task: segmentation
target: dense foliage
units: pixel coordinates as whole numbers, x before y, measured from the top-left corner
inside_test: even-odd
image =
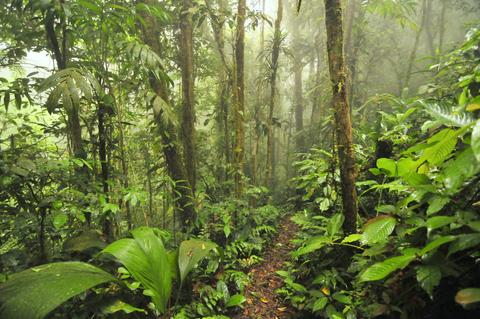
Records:
[[[476,0],[320,0],[310,1],[288,0],[138,0],[4,0],[0,2],[0,286],[0,318],[330,318],[479,318],[480,312],[480,6]]]

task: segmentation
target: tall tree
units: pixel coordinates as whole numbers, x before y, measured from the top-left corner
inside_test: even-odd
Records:
[[[347,83],[346,68],[343,49],[343,41],[342,10],[340,0],[325,0],[325,7],[327,39],[327,46],[329,66],[333,97],[332,101],[334,111],[338,154],[341,179],[342,198],[345,220],[343,227],[346,233],[354,233],[356,229],[357,205],[357,195],[355,185],[355,159],[353,145],[352,127],[347,92]]]
[[[180,22],[181,38],[180,47],[182,82],[182,127],[185,163],[189,182],[192,189],[192,193],[195,193],[196,177],[196,164],[195,141],[195,130],[194,89],[193,54],[193,38],[192,15],[192,0],[183,0],[181,9]]]
[[[174,181],[173,192],[175,203],[181,211],[181,220],[183,229],[186,230],[192,225],[196,218],[196,210],[192,191],[185,166],[184,160],[179,147],[177,139],[177,133],[172,123],[164,119],[161,112],[154,113],[154,118],[163,146],[162,150],[164,155],[168,173],[172,180]],[[144,41],[157,55],[162,56],[162,47],[160,41],[159,33],[160,29],[157,20],[155,16],[146,11],[141,12],[144,21],[143,30],[142,28]],[[150,77],[150,84],[153,91],[166,103],[170,103],[169,91],[166,81],[152,74]],[[157,4],[155,0],[142,0],[142,4],[153,7]]]
[[[420,24],[416,32],[414,43],[408,60],[407,69],[405,74],[405,78],[403,84],[403,89],[408,89],[410,82],[413,69],[420,40],[420,37],[424,29],[427,18],[427,1],[423,0],[422,3],[421,17]]]
[[[231,71],[229,66],[227,63],[227,58],[225,52],[225,30],[224,26],[226,17],[225,18],[226,5],[225,0],[218,0],[218,11],[213,7],[210,0],[206,0],[205,3],[207,7],[209,14],[217,50],[221,61],[221,68],[218,74],[218,85],[219,89],[218,94],[218,102],[216,116],[217,127],[219,135],[217,141],[217,147],[218,151],[224,159],[224,164],[218,166],[217,178],[220,182],[227,179],[227,175],[226,164],[231,163],[230,141],[229,116],[228,102],[229,98],[231,83]]]
[[[269,109],[267,121],[267,157],[265,181],[265,185],[272,187],[274,183],[274,128],[273,117],[275,109],[275,103],[277,83],[278,62],[280,53],[280,47],[282,39],[281,30],[281,24],[283,16],[283,0],[278,0],[277,14],[274,26],[274,35],[272,49],[270,69],[270,88]]]
[[[305,147],[305,139],[303,131],[303,118],[304,114],[303,95],[303,81],[302,76],[303,74],[304,62],[302,61],[303,53],[301,49],[302,41],[299,30],[299,16],[292,23],[293,46],[294,58],[293,56],[294,82],[294,94],[295,116],[296,150],[299,152],[303,152]]]
[[[239,0],[238,5],[236,33],[235,58],[235,79],[234,83],[235,109],[234,115],[235,123],[235,138],[234,157],[235,171],[234,176],[235,194],[238,196],[242,194],[243,190],[242,173],[243,173],[245,140],[244,123],[244,92],[245,88],[244,77],[244,62],[245,40],[245,29],[246,7],[246,0]]]

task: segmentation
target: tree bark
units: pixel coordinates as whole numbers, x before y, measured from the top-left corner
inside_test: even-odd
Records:
[[[183,4],[181,10],[180,24],[181,36],[180,46],[182,82],[182,126],[184,153],[187,175],[193,194],[195,193],[196,177],[196,163],[195,140],[195,134],[194,83],[193,60],[193,37],[192,16],[191,12],[192,4],[192,0],[183,0]]]
[[[345,233],[353,233],[356,231],[357,203],[357,195],[355,185],[355,159],[353,145],[352,126],[348,102],[347,89],[346,85],[347,81],[346,70],[343,47],[342,11],[340,0],[325,0],[327,40],[327,47],[330,75],[332,86],[333,97],[332,101],[334,110],[337,142],[337,148],[341,180],[342,198],[345,220],[343,226]]]
[[[235,170],[234,175],[234,181],[235,193],[237,197],[240,197],[243,192],[243,183],[242,179],[244,162],[245,134],[244,129],[244,91],[245,87],[244,78],[244,65],[245,35],[246,2],[246,0],[239,0],[238,5],[236,42],[235,49],[235,84],[234,88],[235,104],[234,120],[235,122],[235,134],[234,161]]]
[[[276,85],[278,66],[278,61],[280,52],[281,32],[281,23],[283,16],[283,5],[282,0],[278,0],[277,16],[275,21],[273,45],[272,49],[271,66],[270,91],[269,110],[267,121],[267,159],[265,181],[265,185],[272,188],[274,184],[274,137],[273,116],[275,109]]]
[[[181,212],[181,226],[185,232],[194,222],[196,218],[196,210],[194,202],[193,195],[182,155],[179,149],[177,138],[177,133],[172,123],[167,123],[163,118],[161,113],[154,114],[154,120],[157,126],[158,132],[163,145],[163,153],[170,178],[175,182],[172,191],[175,203]],[[160,56],[162,55],[161,45],[159,39],[159,27],[156,18],[148,13],[142,11],[142,16],[145,23],[143,30],[143,34],[144,42],[151,47],[152,50]],[[168,88],[166,82],[153,76],[150,76],[150,83],[152,90],[167,103],[170,103]],[[150,6],[155,6],[156,0],[142,0],[142,2]]]

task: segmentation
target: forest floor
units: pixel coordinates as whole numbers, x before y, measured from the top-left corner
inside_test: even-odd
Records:
[[[298,230],[297,225],[290,220],[290,215],[279,223],[278,233],[263,255],[263,261],[257,265],[250,269],[249,273],[252,279],[250,285],[245,288],[245,295],[247,299],[242,313],[236,316],[235,319],[275,319],[290,318],[295,311],[274,292],[283,286],[283,281],[281,277],[274,272],[281,270],[285,261],[289,259],[290,253],[294,247],[291,242]]]

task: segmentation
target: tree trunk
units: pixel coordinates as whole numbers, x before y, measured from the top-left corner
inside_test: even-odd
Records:
[[[195,141],[195,129],[194,124],[195,120],[194,99],[194,83],[193,60],[193,37],[192,16],[191,12],[192,4],[192,0],[183,0],[183,5],[181,9],[180,27],[181,31],[180,52],[181,57],[182,89],[182,130],[185,162],[188,178],[193,194],[195,193],[196,177],[196,164]]]
[[[296,139],[296,152],[305,152],[305,139],[303,129],[303,112],[304,114],[303,97],[302,74],[303,65],[300,61],[296,61],[294,68],[294,82],[295,112],[295,117]]]
[[[414,63],[416,58],[416,53],[418,49],[419,42],[422,31],[423,31],[427,15],[427,2],[428,1],[424,0],[422,2],[422,8],[421,19],[419,27],[416,34],[413,47],[409,57],[407,69],[405,76],[405,79],[403,83],[403,89],[408,89],[409,87],[411,77]]]
[[[243,183],[242,179],[244,162],[245,134],[244,129],[244,91],[245,87],[244,78],[244,69],[245,29],[246,7],[246,0],[239,0],[238,5],[236,42],[235,49],[235,71],[236,71],[234,84],[235,108],[234,116],[235,126],[234,168],[235,169],[234,176],[235,193],[238,198],[243,192]]]
[[[230,134],[228,122],[228,116],[229,112],[228,107],[228,101],[230,89],[230,82],[231,74],[225,53],[224,27],[225,19],[224,13],[226,9],[225,0],[218,0],[219,7],[217,11],[211,6],[210,1],[206,0],[205,3],[209,12],[213,32],[222,67],[218,75],[219,87],[219,99],[216,116],[217,126],[217,130],[219,135],[217,143],[218,154],[224,158],[224,165],[218,165],[217,179],[219,183],[228,179],[226,165],[231,162],[230,149]],[[218,15],[214,14],[218,11]]]
[[[98,137],[99,145],[98,149],[99,153],[99,157],[101,168],[101,177],[102,183],[103,193],[106,197],[108,202],[109,185],[108,187],[109,170],[107,158],[107,135],[105,127],[105,118],[106,110],[105,106],[102,101],[99,106],[97,114],[98,124]],[[109,242],[113,237],[113,232],[111,220],[111,214],[107,212],[102,217],[102,227],[103,233]]]
[[[265,185],[272,188],[274,184],[274,137],[273,116],[275,108],[276,83],[281,40],[281,23],[283,16],[283,5],[282,0],[278,0],[277,16],[275,21],[273,45],[272,50],[271,67],[270,90],[269,111],[267,121],[267,160],[265,180]]]
[[[343,227],[346,233],[354,233],[356,229],[357,205],[357,195],[355,185],[355,161],[353,145],[352,126],[348,101],[346,82],[347,78],[343,47],[342,10],[340,0],[325,0],[327,40],[327,45],[330,75],[332,84],[333,100],[332,99],[334,109],[337,143],[337,147],[341,179],[342,197],[345,220]]]
[[[168,123],[163,119],[162,114],[156,113],[154,118],[163,146],[163,152],[168,172],[170,177],[175,183],[172,191],[175,203],[181,212],[181,226],[185,232],[194,222],[196,218],[196,210],[191,187],[188,178],[183,158],[178,145],[176,132],[172,123]],[[144,42],[151,47],[152,50],[160,56],[162,56],[161,45],[159,39],[159,27],[156,18],[148,13],[142,11],[142,16],[145,23],[143,31]],[[150,76],[150,84],[154,92],[168,104],[170,101],[167,85],[164,81],[153,76]],[[150,6],[156,6],[156,0],[143,0],[144,3]]]

